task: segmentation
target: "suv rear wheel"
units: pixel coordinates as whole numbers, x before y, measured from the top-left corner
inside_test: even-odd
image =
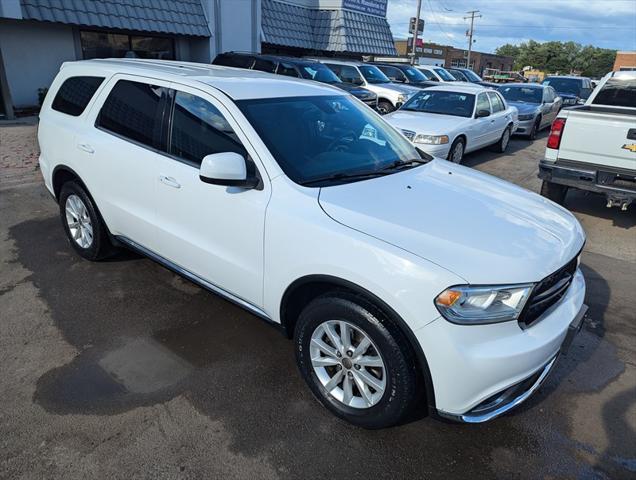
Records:
[[[76,181],[69,181],[62,186],[59,197],[60,216],[67,236],[71,245],[79,255],[86,259],[95,261],[106,257],[113,253],[113,247],[109,239],[107,230],[93,202],[84,189]]]
[[[402,346],[404,341],[396,328],[378,309],[361,297],[349,294],[328,294],[311,301],[300,315],[295,331],[295,346],[297,362],[302,375],[317,399],[337,416],[353,424],[366,428],[381,428],[395,425],[410,411],[416,397],[416,375],[413,358]]]
[[[552,183],[544,180],[541,187],[540,194],[545,197],[560,205],[564,204],[566,195],[569,187],[563,185]]]

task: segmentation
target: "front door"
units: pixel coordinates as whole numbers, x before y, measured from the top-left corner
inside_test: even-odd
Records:
[[[487,145],[490,139],[490,133],[492,130],[492,122],[493,124],[492,111],[490,102],[486,93],[480,93],[477,97],[476,102],[475,115],[479,112],[484,110],[490,113],[490,116],[475,118],[468,135],[466,150],[468,151],[472,151]]]
[[[270,195],[270,189],[266,174],[260,165],[252,164],[261,178],[260,186],[251,190],[205,183],[199,179],[199,168],[203,157],[209,154],[225,152],[237,152],[250,162],[258,161],[255,150],[250,145],[235,119],[220,100],[194,88],[173,85],[171,129],[168,133],[167,156],[163,157],[156,171],[156,200],[159,234],[159,254],[181,267],[239,298],[257,306],[262,306],[263,266],[263,244],[265,212]]]

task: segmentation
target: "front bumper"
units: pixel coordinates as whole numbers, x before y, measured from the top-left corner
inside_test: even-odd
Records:
[[[549,182],[589,191],[605,194],[609,198],[618,202],[625,202],[630,203],[636,199],[636,171],[621,170],[601,165],[587,164],[570,161],[561,161],[553,162],[542,160],[539,165],[539,178]]]
[[[518,121],[518,125],[516,131],[513,133],[520,135],[529,135],[534,124],[536,120],[536,117],[533,118],[529,120],[520,120]]]
[[[451,143],[440,145],[433,145],[417,143],[411,143],[417,147],[421,150],[430,155],[438,158],[447,159],[450,149]]]
[[[534,392],[552,368],[551,362],[558,354],[567,337],[573,323],[585,313],[584,303],[585,283],[581,271],[577,269],[568,291],[560,301],[549,309],[531,326],[524,329],[516,322],[508,322],[486,325],[455,325],[441,317],[414,332],[426,356],[432,379],[436,409],[440,416],[461,421],[482,422],[498,416],[519,404]]]

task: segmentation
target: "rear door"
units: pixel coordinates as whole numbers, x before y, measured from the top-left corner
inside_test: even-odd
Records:
[[[92,108],[84,129],[78,133],[77,146],[85,161],[92,165],[92,175],[99,180],[90,184],[91,191],[110,230],[115,235],[123,235],[148,248],[155,249],[157,245],[156,214],[155,204],[156,170],[162,158],[162,120],[166,104],[169,83],[150,78],[128,75],[115,75],[110,81]]]
[[[501,137],[510,120],[510,116],[506,109],[506,105],[497,92],[487,92],[491,102],[492,108],[492,113],[490,125],[489,124],[490,130],[488,133],[488,144],[496,143]]]

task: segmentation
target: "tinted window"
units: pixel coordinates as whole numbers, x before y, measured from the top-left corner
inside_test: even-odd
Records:
[[[580,95],[582,86],[582,79],[566,78],[550,77],[543,81],[543,85],[549,85],[553,87],[556,91],[569,94],[576,95]]]
[[[475,99],[475,95],[456,92],[442,91],[431,91],[425,90],[418,93],[405,103],[401,110],[405,110],[465,117],[472,117]]]
[[[398,69],[394,67],[386,66],[380,66],[378,67],[389,79],[399,81],[406,81],[406,79],[403,73]]]
[[[340,79],[344,82],[356,84],[362,84],[363,81],[357,69],[351,66],[343,65],[345,66],[340,66]]]
[[[219,65],[234,67],[239,68],[252,68],[254,62],[254,58],[250,56],[244,55],[225,54],[221,54],[216,57],[213,63]]]
[[[333,175],[362,173],[372,175],[375,171],[379,175],[388,174],[385,168],[400,160],[404,161],[420,157],[414,147],[398,132],[367,107],[347,95],[327,96],[294,97],[242,100],[236,102],[286,174],[297,183],[320,182],[327,184],[334,181],[346,182],[346,179],[327,179]]]
[[[162,96],[166,90],[165,88],[137,82],[119,80],[109,94],[101,110],[97,120],[98,126],[143,144],[154,147],[159,149],[159,137],[161,125],[162,103]]]
[[[319,82],[328,83],[341,83],[340,79],[336,75],[331,69],[324,65],[319,63],[304,65],[300,68],[302,78],[314,80]]]
[[[375,84],[390,83],[390,79],[380,71],[377,67],[369,65],[361,65],[359,68],[360,71],[365,78],[367,82],[371,84]]]
[[[462,72],[458,70],[450,69],[449,71],[457,80],[467,82],[469,81],[467,77]]]
[[[482,110],[487,110],[485,111],[491,112],[491,108],[490,103],[486,94],[482,93],[478,95],[477,99],[476,112],[478,112]]]
[[[420,71],[427,80],[438,81],[437,77],[430,71],[429,70],[421,69]]]
[[[183,92],[176,92],[169,153],[189,161],[199,164],[206,155],[215,153],[228,152],[236,152],[246,158],[247,154],[240,141],[230,125],[217,108],[207,101],[199,97]]]
[[[628,79],[610,78],[604,85],[593,100],[593,104],[636,108],[636,79]]]
[[[439,76],[441,78],[445,81],[455,81],[456,79],[446,70],[442,68],[435,68],[434,70]]]
[[[288,63],[281,62],[279,65],[276,73],[282,75],[294,77],[298,77],[299,76],[293,65],[292,65]]]
[[[103,81],[104,77],[71,77],[64,81],[54,99],[52,105],[52,109],[74,116],[79,116],[84,110],[96,91]]]
[[[494,113],[505,110],[505,108],[504,104],[501,99],[496,93],[488,92],[492,105],[492,110]]]
[[[257,57],[252,68],[256,70],[262,71],[270,73],[274,73],[276,69],[276,65],[273,61],[261,59]]]

